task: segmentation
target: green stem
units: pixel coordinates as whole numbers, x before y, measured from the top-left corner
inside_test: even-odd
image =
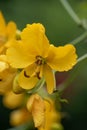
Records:
[[[77,63],[81,62],[82,61],[87,58],[87,53],[85,54],[79,58],[78,57]]]
[[[67,0],[60,0],[61,3],[66,10],[70,16],[75,22],[76,24],[86,30],[87,30],[87,29],[83,22],[82,23],[82,19],[81,21],[80,19],[70,5]]]
[[[77,24],[78,25],[84,29],[87,30],[87,28],[82,21],[81,19],[80,21],[80,19],[70,5],[67,0],[60,0],[61,3],[68,13]],[[80,36],[76,38],[76,39],[71,42],[74,46],[75,45],[86,38],[87,36],[87,31],[85,32]]]
[[[74,45],[75,45],[80,42],[84,40],[87,36],[87,31],[85,32],[81,35],[71,42],[70,43]]]
[[[60,1],[68,13],[77,24],[80,25],[81,23],[81,21],[74,11],[70,5],[67,0],[60,0]]]
[[[86,27],[76,14],[70,5],[67,0],[60,0],[61,3],[68,13],[77,24],[78,25],[82,27],[83,29],[87,30],[87,28]],[[61,84],[58,86],[58,93],[61,95],[64,91],[70,84],[71,83],[72,83],[76,76],[76,73],[80,70],[76,67],[71,73],[67,79]],[[83,40],[87,37],[87,31],[85,32],[80,36],[71,42],[74,46],[75,45]],[[87,54],[84,54],[84,55],[79,58],[78,57],[77,64],[87,58]]]

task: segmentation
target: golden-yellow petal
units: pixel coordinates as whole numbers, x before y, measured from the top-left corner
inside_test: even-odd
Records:
[[[37,94],[33,94],[35,95],[32,95],[29,99],[27,103],[27,107],[29,111],[31,106],[31,110],[34,122],[35,126],[36,127],[43,126],[44,125],[44,121],[45,115],[44,116],[45,112],[45,107],[43,99]],[[32,101],[33,101],[33,102],[32,103]]]
[[[43,25],[39,23],[34,23],[30,25],[29,23],[26,28],[25,27],[21,34],[21,37],[23,41],[29,44],[30,48],[33,48],[29,51],[31,52],[32,49],[37,52],[38,55],[42,56],[46,55],[47,52],[49,47],[49,42],[45,34],[45,29]]]
[[[5,20],[1,12],[0,13],[0,36],[5,36],[6,32],[6,25]]]
[[[22,86],[23,89],[27,89],[28,90],[34,88],[38,81],[39,80],[35,77],[32,77],[28,78],[24,76],[24,71],[20,74],[18,82],[21,88]]]
[[[7,60],[7,56],[3,54],[1,54],[0,57],[0,61],[9,62]]]
[[[6,55],[7,55],[8,61],[12,67],[17,68],[24,68],[31,64],[35,61],[35,58],[33,54],[32,56],[29,52],[28,48],[29,46],[27,48],[27,44],[25,47],[25,43],[23,43],[20,41],[14,41],[16,40],[13,41],[14,43],[13,47],[8,48]]]
[[[72,69],[72,67],[76,64],[77,60],[77,56],[75,47],[73,45],[69,44],[66,44],[68,45],[58,47],[54,47],[53,45],[50,46],[49,53],[47,58],[47,62],[51,68],[57,71],[61,71],[59,72],[63,71],[67,71],[71,69]]]
[[[9,66],[6,62],[0,61],[0,72],[2,72],[4,70],[9,68]]]
[[[9,39],[16,38],[16,32],[17,28],[15,23],[13,22],[9,22],[7,25],[6,29],[7,33],[8,40]]]
[[[31,77],[32,74],[34,73],[35,69],[36,66],[34,65],[30,65],[30,66],[22,71],[19,75],[18,82],[20,86],[24,89],[31,89],[37,84],[38,80],[38,78],[34,76]]]
[[[47,90],[49,94],[50,92],[50,95],[53,91],[55,87],[55,80],[52,70],[49,66],[45,64],[43,68],[43,75],[45,78],[47,86]]]
[[[9,64],[7,63],[7,59],[6,55],[0,55],[0,72],[4,71],[4,70],[9,68]]]

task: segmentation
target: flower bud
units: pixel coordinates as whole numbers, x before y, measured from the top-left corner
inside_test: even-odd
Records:
[[[3,104],[8,108],[13,109],[18,107],[22,105],[23,99],[23,94],[18,94],[18,95],[14,93],[11,91],[7,93],[6,93],[3,98]]]
[[[45,118],[44,120],[45,114],[44,116],[45,112],[45,107],[43,99],[37,94],[33,94],[35,95],[31,95],[31,96],[28,100],[27,104],[27,108],[29,111],[30,112],[31,112],[34,122],[35,127],[39,127],[44,125],[44,122]]]
[[[29,112],[24,108],[16,110],[15,110],[11,112],[10,119],[10,124],[13,126],[17,126],[23,124],[32,118],[31,117],[31,116]]]

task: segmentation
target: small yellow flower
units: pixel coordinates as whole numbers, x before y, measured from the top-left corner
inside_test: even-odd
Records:
[[[5,93],[3,97],[3,102],[4,106],[6,106],[8,108],[13,109],[18,107],[22,105],[24,96],[24,94],[16,94],[12,92],[14,91],[10,91],[6,93]]]
[[[60,125],[61,123],[61,117],[60,113],[56,111],[54,102],[50,99],[46,99],[48,100],[48,103],[45,99],[44,101],[45,107],[45,115],[44,113],[45,117],[44,116],[45,120],[44,127],[42,126],[38,127],[38,130],[51,130],[54,125],[56,124],[56,126]]]
[[[5,43],[10,40],[14,39],[16,36],[16,32],[17,28],[15,23],[12,21],[8,22],[8,24],[6,24],[5,20],[1,12],[0,13],[0,53],[2,53],[4,51],[5,47]]]
[[[1,72],[0,73],[0,95],[4,95],[6,93],[10,90],[12,89],[13,81],[14,78],[16,74],[16,71],[14,69],[10,68],[11,69],[7,69]]]
[[[6,49],[7,49],[11,42],[10,41],[14,40],[16,38],[17,28],[15,23],[11,21],[6,24],[5,20],[1,12],[0,13],[0,94],[4,95],[2,94],[4,94],[12,88],[12,85],[13,79],[16,73],[16,70],[11,68],[7,60],[7,58],[5,54],[6,53]]]
[[[10,117],[10,124],[13,126],[18,126],[23,124],[31,120],[31,115],[28,110],[24,107],[25,108],[20,108],[11,112]]]
[[[30,98],[29,98],[27,103],[27,107],[29,111],[32,115],[34,122],[35,127],[39,128],[37,129],[40,130],[51,130],[51,129],[56,123],[56,127],[59,123],[60,125],[61,117],[60,113],[55,110],[55,106],[54,102],[50,99],[43,100],[38,94],[33,94],[35,95],[30,96]]]
[[[8,63],[6,55],[0,55],[0,94],[2,95],[6,93],[7,92],[12,89],[13,80],[16,74],[16,70],[10,67],[10,65]]]
[[[43,77],[44,77],[46,81],[47,87],[48,92],[51,93],[53,92],[55,85],[54,79],[53,70],[62,72],[63,71],[67,71],[71,69],[76,63],[77,56],[76,54],[76,50],[74,46],[70,44],[68,44],[64,46],[55,47],[55,46],[50,44],[45,34],[45,29],[42,24],[38,23],[31,24],[33,25],[28,24],[26,28],[21,32],[21,40],[17,41],[15,41],[13,46],[9,48],[8,47],[7,53],[8,61],[9,61],[11,66],[15,68],[21,68],[23,69],[19,76],[19,77],[18,81],[20,86],[25,89],[32,89],[38,81],[39,80]]]
[[[32,95],[29,99],[27,103],[27,108],[32,115],[34,121],[35,127],[39,127],[44,125],[44,120],[45,114],[44,116],[45,112],[45,105],[43,99],[37,94],[33,94],[35,95]]]

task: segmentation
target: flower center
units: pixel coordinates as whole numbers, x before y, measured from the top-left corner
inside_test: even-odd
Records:
[[[26,71],[24,71],[24,76],[27,78],[34,77],[38,77],[36,78],[41,79],[41,77],[42,77],[40,73],[41,65],[46,64],[46,59],[45,59],[41,56],[37,55],[39,56],[36,56],[36,62],[35,60],[36,65],[37,65],[35,70],[31,75],[27,75]]]
[[[40,66],[41,65],[45,64],[46,62],[46,61],[43,57],[38,55],[37,57],[36,55],[36,62],[35,63]]]

